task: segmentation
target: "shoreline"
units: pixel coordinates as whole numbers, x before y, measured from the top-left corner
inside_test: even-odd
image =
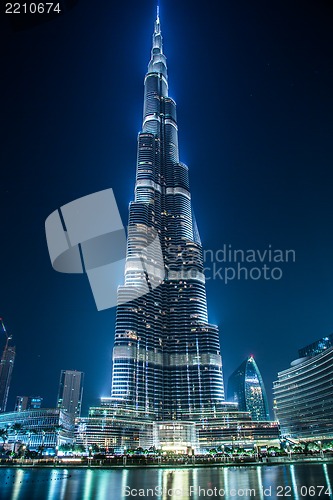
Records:
[[[268,466],[304,464],[333,464],[333,458],[320,458],[316,459],[276,460],[271,460],[263,462],[248,461],[246,462],[228,462],[199,463],[177,464],[100,464],[56,463],[0,463],[0,469],[12,468],[13,469],[57,469],[61,470],[66,469],[86,469],[95,470],[118,469],[170,469],[174,472],[178,469],[209,468],[251,467],[256,466],[264,467]]]

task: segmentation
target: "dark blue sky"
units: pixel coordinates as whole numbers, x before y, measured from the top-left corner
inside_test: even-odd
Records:
[[[189,165],[193,204],[204,248],[215,251],[229,244],[236,249],[295,249],[297,262],[283,265],[282,280],[208,281],[207,286],[210,321],[220,324],[225,380],[249,354],[253,354],[263,375],[269,394],[277,372],[288,367],[301,347],[333,331],[332,137],[333,133],[333,7],[330,1],[270,1],[206,2],[162,0],[161,20],[169,71],[170,94],[177,101],[181,160]],[[156,4],[151,0],[119,2],[79,0],[75,7],[58,19],[21,31],[13,31],[4,15],[1,20],[2,70],[1,195],[1,287],[0,312],[15,340],[17,351],[8,410],[13,407],[15,395],[40,394],[49,406],[55,405],[60,369],[76,369],[85,371],[84,409],[109,392],[115,310],[97,312],[86,277],[53,272],[45,243],[44,220],[59,206],[80,197],[112,186],[125,224],[135,181],[136,138],[141,126],[144,75],[148,64]]]

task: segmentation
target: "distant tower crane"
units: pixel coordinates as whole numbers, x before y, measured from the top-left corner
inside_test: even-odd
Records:
[[[2,355],[0,365],[0,412],[5,412],[7,404],[8,396],[10,385],[13,368],[14,364],[16,351],[15,350],[15,346],[10,346],[9,343],[12,339],[12,335],[7,333],[4,323],[2,318],[0,318],[2,329],[6,336],[6,343]]]
[[[0,318],[0,320],[2,327],[4,334],[5,332],[6,338],[6,342],[5,349],[9,348],[8,347],[9,340],[13,339],[12,338],[12,335],[8,334],[8,333],[5,327],[3,320],[3,318]]]

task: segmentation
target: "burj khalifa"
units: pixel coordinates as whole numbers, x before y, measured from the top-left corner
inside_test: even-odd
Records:
[[[144,81],[144,100],[142,130],[138,135],[136,174],[134,198],[129,207],[127,250],[123,284],[118,289],[118,297],[113,358],[111,401],[119,408],[138,412],[153,420],[198,420],[208,415],[214,416],[224,401],[224,392],[219,334],[217,326],[208,323],[206,292],[201,241],[193,212],[189,182],[189,169],[179,158],[176,103],[168,94],[168,79],[166,58],[163,49],[160,20],[158,11],[152,39],[151,57]]]

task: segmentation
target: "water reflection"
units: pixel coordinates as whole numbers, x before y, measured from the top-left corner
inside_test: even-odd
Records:
[[[262,467],[257,467],[257,478],[258,488],[259,492],[258,495],[257,495],[260,500],[263,500],[264,497],[263,492],[262,472]]]
[[[19,497],[20,492],[23,478],[23,471],[19,470],[18,470],[14,477],[13,486],[13,494],[12,498],[13,500],[17,500]]]
[[[210,467],[175,469],[154,468],[150,469],[141,468],[97,469],[0,469],[0,498],[6,500],[83,500],[123,500],[127,498],[156,498],[162,500],[201,500],[205,498],[220,498],[224,499],[253,498],[260,500],[281,498],[285,497],[297,500],[314,498],[333,499],[330,480],[333,475],[333,464],[319,464],[272,465],[237,467]]]

